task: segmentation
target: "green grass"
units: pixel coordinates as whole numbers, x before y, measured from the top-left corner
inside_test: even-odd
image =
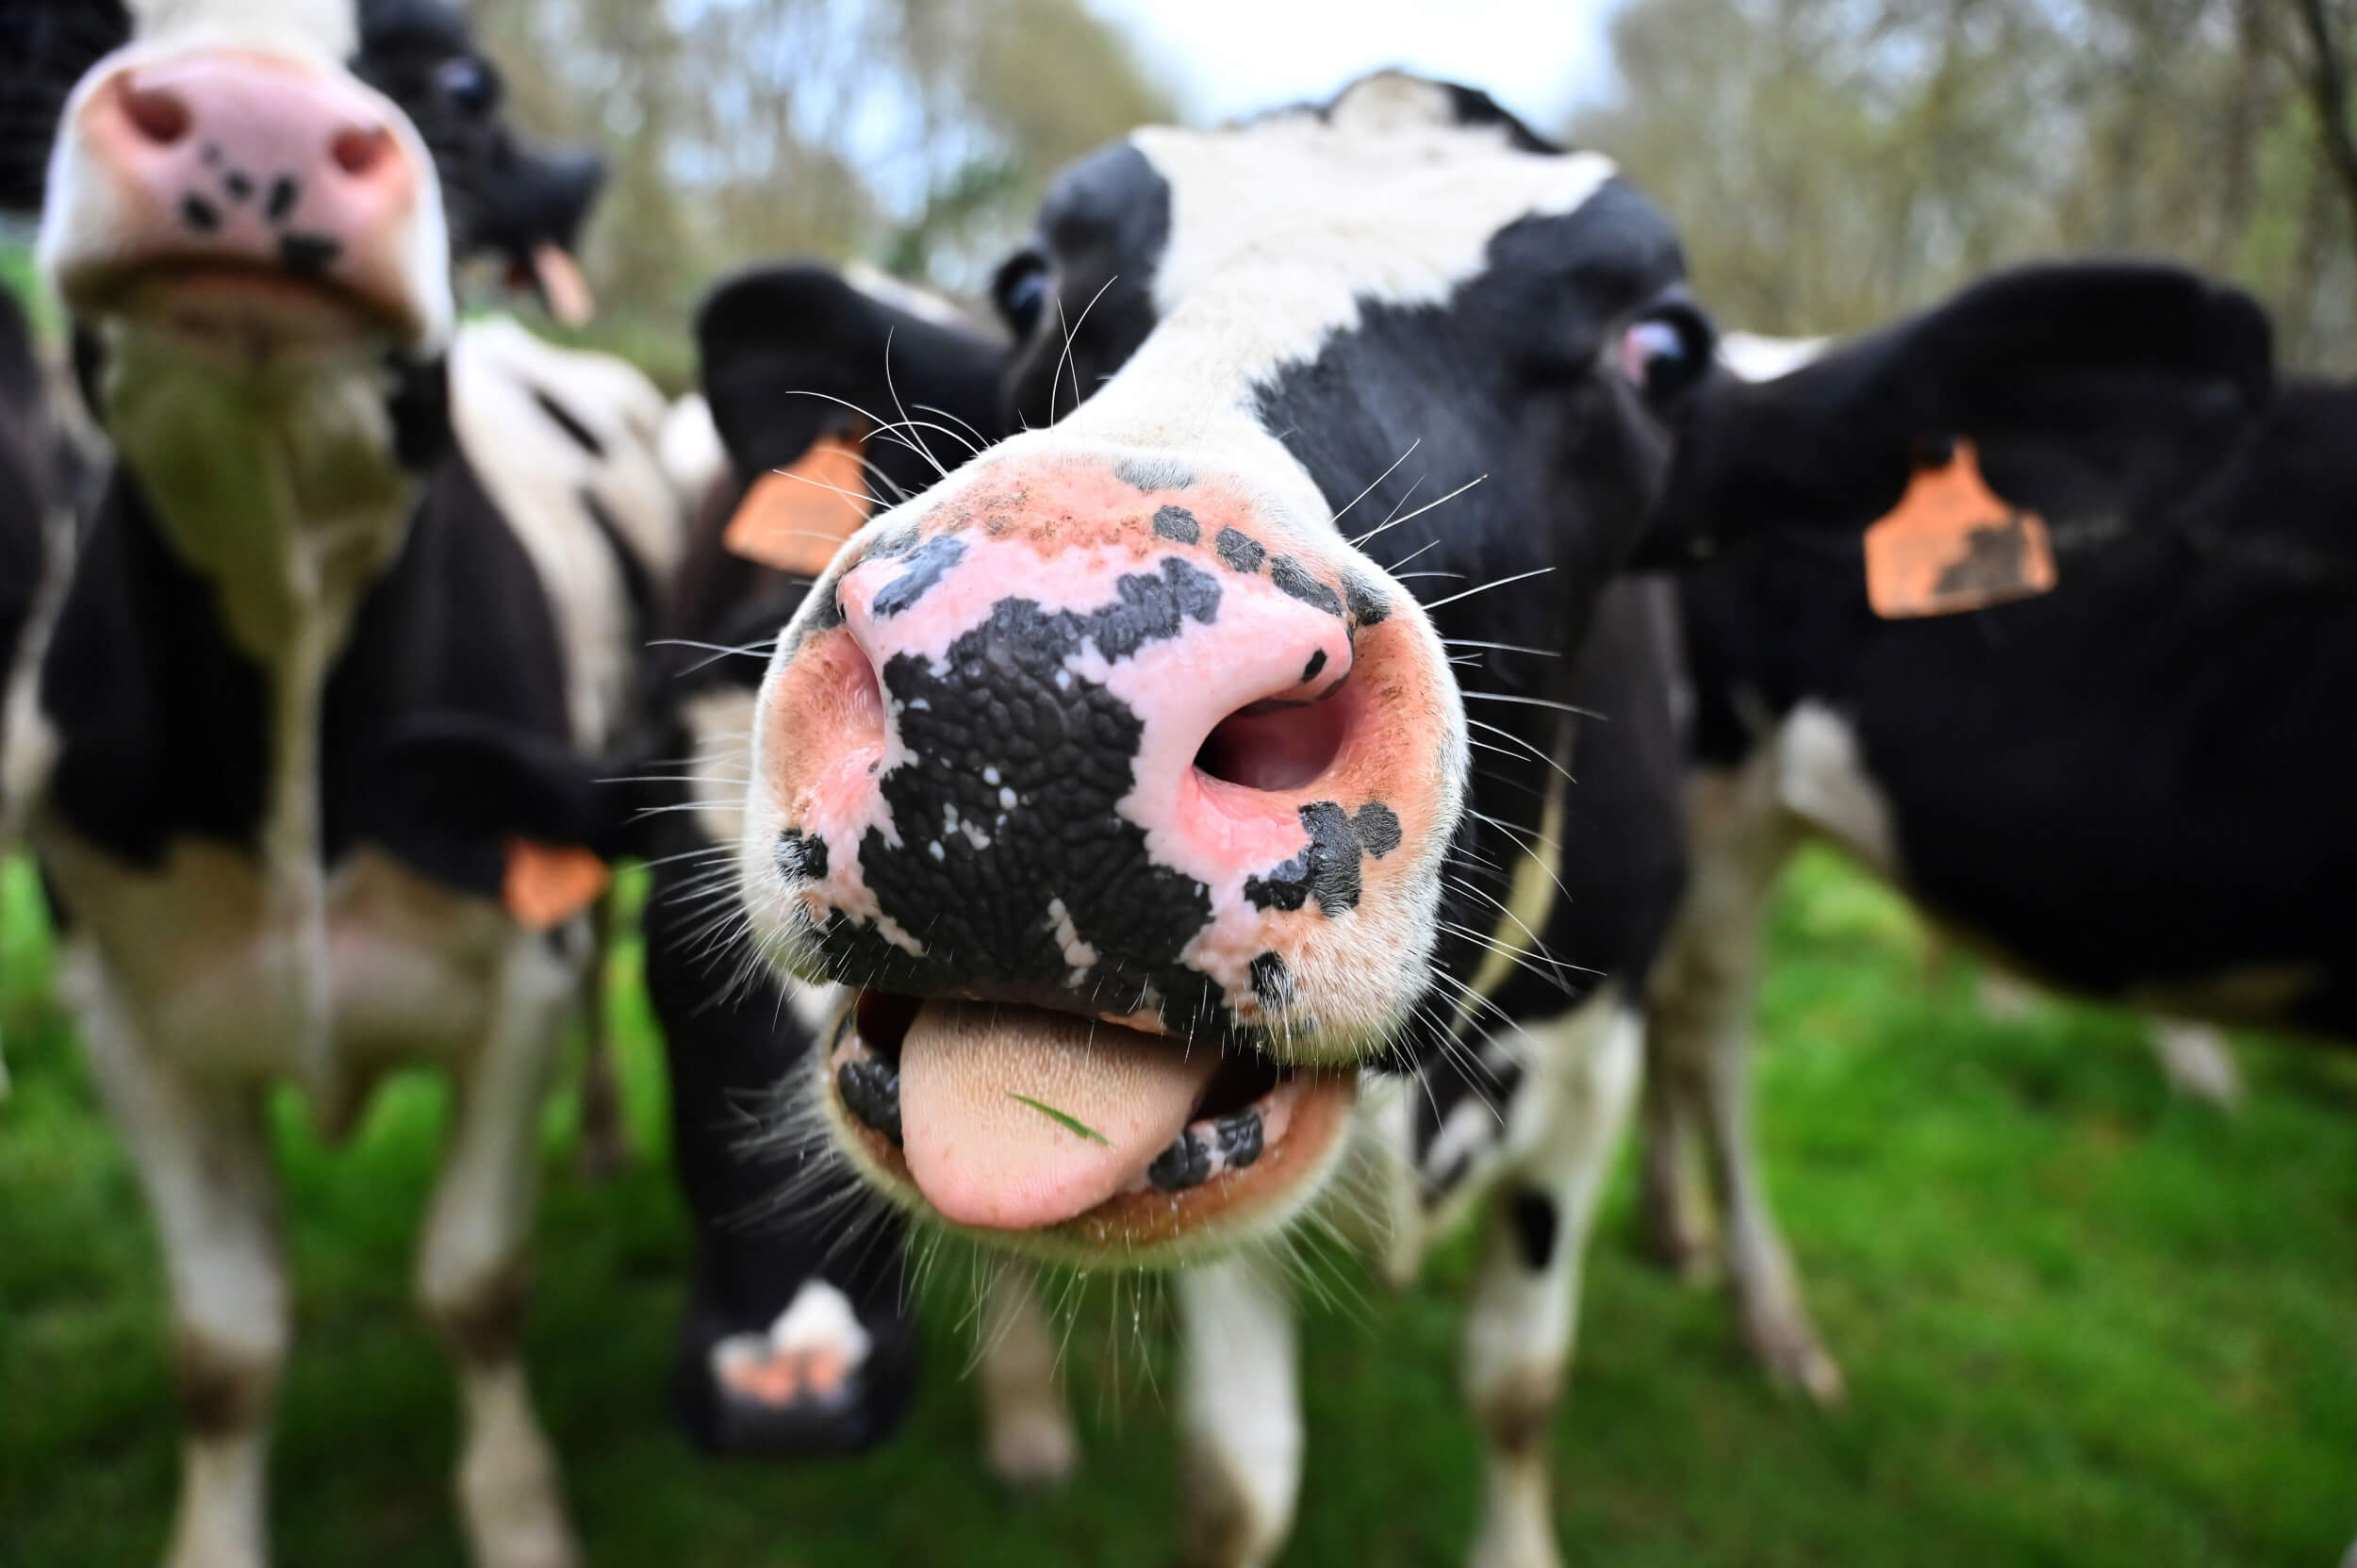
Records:
[[[1964,974],[1925,981],[1917,931],[1892,901],[1829,859],[1805,861],[1779,900],[1763,1075],[1766,1138],[1783,1214],[1854,1395],[1833,1416],[1778,1399],[1746,1363],[1722,1304],[1633,1261],[1624,1179],[1591,1265],[1576,1387],[1557,1428],[1561,1517],[1573,1561],[1624,1564],[2332,1564],[2357,1530],[2357,1064],[2310,1048],[2248,1044],[2249,1107],[2232,1122],[2169,1098],[2128,1018],[2059,1005],[2003,1025],[1974,1015]],[[1071,1355],[1088,1468],[1061,1496],[1027,1504],[1002,1499],[983,1477],[953,1295],[928,1305],[932,1375],[908,1434],[879,1456],[794,1468],[701,1463],[668,1430],[660,1397],[688,1246],[660,1154],[594,1190],[571,1175],[571,1106],[551,1112],[531,1362],[591,1561],[611,1566],[1148,1563],[1165,1560],[1176,1518],[1167,1351],[1113,1353],[1131,1334],[1118,1309],[1086,1310]],[[174,1441],[158,1266],[137,1192],[44,984],[48,955],[21,869],[11,882],[0,1011],[16,1090],[0,1107],[0,1566],[148,1564],[158,1555],[173,1490]],[[459,1561],[445,1480],[455,1424],[451,1380],[407,1305],[407,1258],[446,1111],[437,1083],[399,1080],[345,1147],[323,1148],[291,1100],[277,1108],[300,1327],[277,1441],[274,1522],[283,1561],[364,1567]],[[1452,1392],[1461,1244],[1419,1290],[1395,1298],[1350,1276],[1361,1307],[1313,1310],[1306,1337],[1310,1450],[1293,1564],[1404,1565],[1457,1561],[1476,1506],[1474,1434]],[[635,989],[622,1018],[632,1115],[642,1152],[661,1147],[660,1055]]]

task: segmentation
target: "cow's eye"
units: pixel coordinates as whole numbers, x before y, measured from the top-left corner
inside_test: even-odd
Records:
[[[498,93],[496,81],[479,61],[460,57],[447,61],[437,68],[436,81],[443,95],[463,111],[478,115],[487,112],[495,104]]]
[[[1011,258],[1000,270],[993,283],[993,299],[1003,320],[1017,339],[1028,339],[1037,327],[1045,312],[1049,291],[1050,269],[1047,258],[1037,251],[1027,250]]]
[[[1662,306],[1634,322],[1624,330],[1618,346],[1619,368],[1624,376],[1656,411],[1673,407],[1702,380],[1709,366],[1713,339],[1707,322],[1691,307],[1681,304]]]

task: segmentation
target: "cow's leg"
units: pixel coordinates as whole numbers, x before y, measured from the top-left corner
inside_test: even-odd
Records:
[[[518,938],[502,967],[496,1023],[457,1075],[455,1130],[422,1239],[416,1280],[421,1309],[448,1341],[459,1367],[465,1430],[456,1490],[474,1560],[484,1568],[568,1568],[578,1560],[562,1505],[556,1463],[533,1412],[520,1355],[529,1229],[536,1189],[538,1115],[557,1052],[560,1021],[573,991],[574,970],[542,937]]]
[[[992,1262],[980,1312],[979,1369],[985,1428],[986,1460],[993,1473],[1007,1485],[1026,1491],[1045,1488],[1064,1481],[1078,1466],[1078,1444],[1058,1371],[1058,1342],[1039,1296],[1036,1272],[1030,1263],[1007,1257]]]
[[[1181,1320],[1181,1415],[1184,1467],[1182,1560],[1197,1568],[1256,1568],[1274,1560],[1289,1535],[1297,1498],[1304,1441],[1298,1380],[1297,1333],[1293,1303],[1266,1264],[1250,1259],[1234,1258],[1180,1272],[1172,1279]]]
[[[1712,1225],[1699,1180],[1696,1131],[1701,1108],[1674,1072],[1660,1063],[1646,1071],[1642,1092],[1642,1139],[1639,1213],[1643,1249],[1659,1266],[1690,1283],[1705,1283],[1713,1274]]]
[[[2238,1109],[2242,1097],[2242,1079],[2230,1044],[2221,1031],[2205,1023],[2154,1016],[2148,1024],[2151,1048],[2171,1088],[2228,1114]]]
[[[618,1072],[614,1059],[608,990],[611,949],[616,916],[614,896],[610,890],[594,902],[587,915],[592,942],[591,960],[581,987],[584,1043],[581,1083],[581,1173],[595,1182],[609,1179],[627,1166],[631,1154]]]
[[[1845,1393],[1839,1367],[1821,1347],[1800,1295],[1797,1278],[1769,1205],[1752,1132],[1751,1024],[1760,979],[1766,903],[1796,837],[1796,829],[1775,801],[1772,767],[1763,759],[1740,770],[1704,772],[1689,790],[1693,880],[1652,990],[1652,1059],[1680,1107],[1692,1106],[1703,1135],[1712,1194],[1720,1213],[1726,1269],[1746,1340],[1780,1386],[1800,1388],[1820,1403],[1838,1403]]]
[[[1549,1568],[1559,1562],[1551,1503],[1549,1433],[1573,1350],[1585,1252],[1599,1197],[1634,1111],[1643,1067],[1641,1021],[1608,989],[1552,1026],[1527,1031],[1532,1069],[1512,1107],[1514,1161],[1492,1209],[1482,1263],[1464,1331],[1462,1373],[1465,1393],[1484,1437],[1485,1502],[1472,1560],[1479,1568]]]
[[[289,1313],[276,1224],[276,1198],[261,1091],[251,1083],[209,1083],[190,1079],[141,1043],[123,1015],[87,985],[77,1011],[97,1083],[137,1166],[159,1231],[172,1295],[175,1358],[186,1430],[180,1502],[167,1562],[173,1568],[259,1568],[266,1556],[266,1453],[269,1423],[288,1347]]]

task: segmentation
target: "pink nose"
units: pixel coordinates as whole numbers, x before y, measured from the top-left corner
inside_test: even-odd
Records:
[[[223,264],[333,282],[381,313],[405,315],[404,238],[420,198],[418,162],[387,124],[384,107],[350,78],[290,60],[251,52],[214,50],[124,71],[93,93],[82,114],[82,144],[98,178],[111,182],[117,198],[116,270],[179,261]]]
[[[840,577],[771,690],[766,764],[785,826],[778,864],[852,975],[883,973],[899,989],[1030,999],[1074,992],[1108,1016],[1159,1005],[1176,1028],[1250,994],[1250,965],[1300,940],[1299,920],[1340,917],[1397,867],[1402,833],[1430,826],[1439,791],[1431,660],[1390,596],[1320,541],[1283,528],[1215,485],[1142,493],[1107,462],[1003,463],[955,496],[874,539]]]

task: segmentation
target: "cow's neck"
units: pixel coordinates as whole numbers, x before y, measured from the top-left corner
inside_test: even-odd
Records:
[[[120,457],[138,476],[166,545],[213,589],[212,612],[223,638],[262,668],[269,705],[259,849],[265,937],[285,953],[287,999],[304,1024],[305,1065],[323,1072],[329,1038],[325,879],[320,794],[323,692],[364,595],[399,549],[422,491],[420,479],[402,465],[392,410],[393,376],[377,356],[357,351],[249,361],[190,352],[188,345],[124,329],[110,340],[106,402]]]

